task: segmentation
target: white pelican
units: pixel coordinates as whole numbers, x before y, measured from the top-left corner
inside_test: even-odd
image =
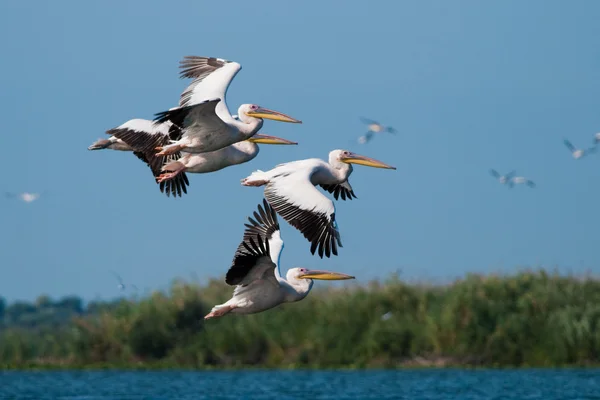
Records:
[[[156,146],[166,144],[173,138],[180,136],[180,129],[168,121],[161,124],[155,124],[152,120],[138,119],[132,119],[115,128],[106,131],[111,137],[108,141],[117,141],[124,144],[119,150],[123,150],[125,145],[130,148],[134,155],[147,164],[150,168],[155,179],[159,177],[162,173],[161,169],[164,164],[178,160],[181,156],[180,151],[168,156],[157,156],[154,150]],[[169,196],[173,193],[173,197],[182,196],[182,193],[187,193],[187,187],[189,184],[186,174],[179,174],[176,178],[172,180],[164,182],[158,182],[160,191]],[[135,139],[143,136],[144,140],[143,143]],[[136,142],[136,147],[131,144]]]
[[[227,167],[244,163],[250,161],[256,157],[260,150],[258,144],[283,145],[298,145],[294,142],[273,136],[261,134],[256,134],[246,140],[237,142],[224,148],[215,151],[202,153],[192,153],[182,152],[182,156],[176,161],[172,161],[166,164],[162,168],[163,174],[156,178],[158,182],[163,182],[175,178],[179,174],[184,172],[193,173],[208,173],[217,171]]]
[[[388,133],[395,134],[398,132],[394,128],[389,126],[385,126],[376,121],[362,117],[361,116],[361,121],[368,126],[368,131],[364,136],[359,137],[358,142],[362,144],[366,143],[372,139],[374,134],[377,133],[387,132]]]
[[[519,176],[515,177],[512,177],[509,183],[509,188],[513,188],[515,184],[524,184],[530,187],[530,188],[534,188],[536,185],[534,182],[527,178]]]
[[[569,150],[571,152],[574,159],[579,159],[589,154],[596,152],[597,148],[596,147],[592,147],[587,149],[579,149],[575,148],[569,140],[565,139],[562,141]]]
[[[517,172],[513,170],[504,175],[500,175],[496,170],[492,169],[490,169],[490,174],[497,179],[502,184],[508,184],[510,180],[514,175]]]
[[[348,179],[353,170],[351,164],[356,164],[379,168],[392,169],[397,169],[380,161],[345,150],[334,150],[329,153],[329,163],[316,158],[302,160],[281,164],[266,172],[257,170],[240,182],[245,186],[265,186],[264,193],[266,199],[275,210],[279,214],[289,223],[300,231],[311,244],[311,253],[314,254],[318,246],[319,257],[337,255],[337,246],[343,247],[335,218],[335,207],[333,201],[323,195],[315,186],[318,185],[329,192],[334,194],[335,200],[341,194],[342,200],[351,200],[355,195]]]
[[[594,135],[594,141],[593,141],[596,146],[600,141],[600,132]]]
[[[126,286],[123,281],[121,277],[116,272],[112,271],[111,271],[112,273],[119,282],[119,283],[117,286],[119,290],[124,291],[126,288]],[[133,289],[137,291],[138,290],[136,286],[132,284],[128,285]]]
[[[242,240],[237,249],[231,266],[226,274],[225,283],[235,287],[232,298],[223,304],[214,306],[204,319],[220,317],[228,313],[241,314],[249,314],[258,313],[275,307],[283,303],[300,301],[307,296],[313,285],[313,280],[343,280],[356,278],[345,274],[318,270],[309,270],[305,268],[293,268],[288,271],[285,279],[281,277],[279,264],[281,252],[284,246],[281,235],[276,213],[263,198],[264,209],[258,204],[258,212],[254,211],[254,218],[248,217],[250,224],[245,224],[246,228]]]
[[[157,113],[155,121],[159,123],[170,121],[182,129],[181,135],[167,144],[157,146],[158,155],[168,155],[184,150],[189,153],[197,153],[213,151],[243,140],[247,139],[259,131],[263,124],[263,119],[268,119],[291,123],[301,123],[301,121],[276,111],[270,110],[254,104],[242,104],[238,110],[237,119],[230,114],[226,104],[226,93],[231,82],[242,67],[239,63],[216,58],[193,56],[185,56],[180,66],[183,70],[180,74],[182,78],[195,78],[181,95],[179,106],[163,112]]]
[[[14,198],[18,197],[18,198],[26,203],[30,203],[38,199],[41,195],[40,193],[31,193],[27,192],[19,193],[12,193],[8,192],[4,195],[8,198]]]

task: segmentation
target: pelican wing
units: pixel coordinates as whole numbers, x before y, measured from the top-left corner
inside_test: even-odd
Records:
[[[565,138],[563,142],[567,148],[572,152],[576,151],[576,149],[569,140],[566,139]]]
[[[221,118],[227,119],[232,118],[230,113],[226,105],[226,93],[231,82],[241,69],[241,65],[239,63],[212,57],[186,56],[180,63],[181,72],[180,73],[180,78],[194,78],[192,82],[183,92],[180,97],[179,105],[182,107],[200,103],[212,98],[220,98],[222,101],[218,106],[216,111]]]
[[[201,136],[210,135],[216,132],[228,132],[229,126],[217,115],[216,108],[219,103],[222,103],[220,99],[212,99],[193,105],[182,107],[173,108],[169,110],[155,114],[155,123],[160,124],[170,122],[182,129],[193,128],[187,131],[181,136]]]
[[[492,176],[498,179],[501,177],[499,173],[494,169],[490,169],[490,171],[489,171]]]
[[[360,117],[361,122],[367,125],[373,125],[371,124],[381,125],[378,122],[371,119],[366,118],[364,117]]]
[[[167,121],[167,122],[157,125],[148,120],[138,119],[133,119],[116,128],[108,130],[106,133],[120,139],[132,148],[136,157],[146,163],[151,170],[154,177],[158,177],[162,173],[161,169],[164,164],[178,160],[181,156],[180,152],[167,156],[156,156],[156,147],[167,145],[172,140],[178,140],[181,136],[181,131],[178,127]],[[160,191],[164,193],[169,197],[172,193],[173,197],[182,196],[182,193],[187,193],[188,179],[185,173],[180,173],[175,178],[159,184]]]
[[[304,168],[299,170],[284,172],[271,178],[264,191],[265,197],[274,210],[289,223],[300,231],[308,241],[312,243],[310,251],[313,255],[318,247],[319,255],[322,259],[324,254],[329,258],[332,253],[337,256],[337,246],[343,247],[335,218],[335,207],[332,201],[326,197],[311,183],[310,178],[316,168]]]
[[[351,186],[348,181],[346,181],[340,184],[335,184],[329,185],[323,184],[319,185],[325,190],[333,194],[335,199],[338,200],[339,196],[341,195],[342,200],[352,200],[352,197],[357,198]]]
[[[254,212],[254,218],[248,217],[250,224],[245,224],[245,229],[242,241],[237,248],[232,264],[226,275],[226,283],[230,285],[246,286],[257,280],[268,279],[278,284],[276,277],[279,256],[283,247],[283,242],[280,236],[280,229],[275,212],[263,198],[264,209],[259,203],[258,210]]]

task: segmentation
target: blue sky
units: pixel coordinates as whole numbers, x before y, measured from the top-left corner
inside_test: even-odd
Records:
[[[359,199],[335,203],[344,246],[337,257],[323,259],[310,255],[309,244],[291,225],[281,224],[285,244],[281,268],[296,266],[336,270],[356,275],[359,282],[385,277],[400,268],[407,279],[442,281],[473,272],[509,272],[524,266],[558,267],[565,272],[599,271],[598,239],[600,188],[600,154],[575,161],[561,141],[567,137],[576,146],[589,146],[600,127],[600,3],[593,1],[380,1],[226,2],[186,1],[172,3],[135,0],[94,2],[1,2],[0,7],[0,79],[3,132],[0,141],[4,154],[3,190],[10,191],[48,191],[46,196],[31,204],[2,199],[0,209],[1,295],[10,300],[76,294],[88,299],[118,296],[112,269],[143,290],[166,289],[175,278],[204,280],[224,276],[243,233],[243,223],[262,199],[262,189],[243,187],[238,182],[256,169],[269,169],[278,163],[312,157],[326,158],[331,149],[349,149],[397,166],[396,172],[356,166],[350,180]],[[207,175],[191,175],[188,195],[177,201],[160,194],[147,167],[130,154],[111,151],[89,152],[87,147],[107,130],[133,118],[148,118],[175,105],[187,82],[178,78],[178,64],[184,55],[216,56],[240,62],[243,68],[230,86],[227,100],[231,111],[243,103],[256,103],[303,120],[302,125],[265,122],[262,132],[300,142],[298,146],[264,146],[254,161]],[[397,127],[399,135],[378,137],[370,144],[359,146],[355,139],[366,131],[358,118],[363,115]],[[491,167],[503,172],[513,169],[537,182],[537,189],[503,187],[488,174]]]

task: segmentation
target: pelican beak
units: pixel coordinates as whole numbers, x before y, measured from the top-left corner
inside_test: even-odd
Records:
[[[320,270],[311,270],[306,273],[299,276],[298,278],[304,279],[327,280],[343,280],[354,279],[356,277],[340,273]]]
[[[340,161],[351,164],[355,164],[367,166],[371,167],[388,169],[392,169],[396,170],[396,167],[391,166],[375,159],[353,153],[348,154],[350,155],[340,157]]]
[[[282,122],[295,123],[302,123],[302,121],[293,118],[289,116],[279,112],[264,108],[259,107],[255,110],[246,112],[247,115],[252,117],[265,119],[269,119]]]
[[[246,140],[255,143],[263,144],[280,145],[297,145],[298,143],[281,138],[273,136],[261,134],[256,134]]]

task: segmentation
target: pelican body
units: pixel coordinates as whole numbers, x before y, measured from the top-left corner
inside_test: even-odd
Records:
[[[208,173],[217,171],[231,166],[249,162],[257,156],[260,150],[258,144],[283,145],[298,145],[294,142],[273,136],[261,134],[256,134],[244,141],[238,142],[226,147],[212,152],[200,153],[190,153],[182,152],[182,156],[176,161],[170,162],[162,167],[163,174],[156,179],[160,182],[175,178],[179,174],[183,172],[194,173]]]
[[[376,121],[367,118],[361,117],[361,121],[368,126],[368,132],[364,135],[359,137],[358,140],[359,144],[364,144],[368,142],[373,139],[374,134],[386,132],[388,133],[395,134],[397,133],[393,127],[389,126],[385,126]]]
[[[597,147],[594,145],[593,147],[586,149],[579,149],[574,146],[569,140],[565,139],[564,138],[563,142],[567,148],[568,148],[572,155],[574,159],[581,159],[581,158],[597,151]]]
[[[241,181],[243,186],[265,186],[264,192],[265,198],[278,214],[302,233],[311,244],[311,254],[318,250],[319,257],[337,255],[337,247],[343,247],[335,216],[335,207],[333,201],[323,195],[315,186],[320,186],[327,191],[334,194],[336,201],[341,194],[342,200],[357,198],[348,180],[353,169],[351,164],[356,164],[378,168],[397,169],[380,161],[345,150],[334,150],[329,153],[329,163],[316,158],[302,160],[281,164],[268,171],[256,171]]]
[[[533,189],[536,185],[534,182],[527,178],[520,176],[515,176],[517,177],[512,177],[509,182],[509,188],[513,188],[516,185],[520,184],[524,184]]]
[[[497,179],[502,184],[508,184],[516,172],[514,170],[504,175],[500,175],[496,170],[492,169],[490,169],[490,174]]]
[[[220,317],[228,313],[239,314],[251,314],[265,311],[287,302],[296,302],[306,298],[313,285],[313,280],[339,280],[354,279],[353,276],[334,272],[315,270],[309,270],[305,268],[293,268],[288,271],[285,279],[281,276],[279,261],[284,244],[281,238],[279,225],[275,211],[264,199],[263,206],[258,205],[258,211],[254,211],[254,219],[249,216],[242,242],[238,246],[231,266],[227,272],[225,280],[228,285],[235,286],[232,298],[223,304],[214,306],[205,319]]]
[[[181,70],[180,77],[194,79],[181,95],[179,106],[163,112],[157,113],[155,121],[160,124],[169,121],[181,128],[181,135],[173,140],[168,144],[156,147],[159,155],[167,155],[182,151],[193,153],[211,152],[241,141],[249,139],[262,128],[264,118],[268,119],[291,123],[301,123],[301,121],[276,111],[253,104],[244,104],[239,107],[237,117],[232,116],[228,109],[225,101],[226,93],[231,82],[241,69],[241,64],[216,58],[193,56],[186,56],[180,63]]]

